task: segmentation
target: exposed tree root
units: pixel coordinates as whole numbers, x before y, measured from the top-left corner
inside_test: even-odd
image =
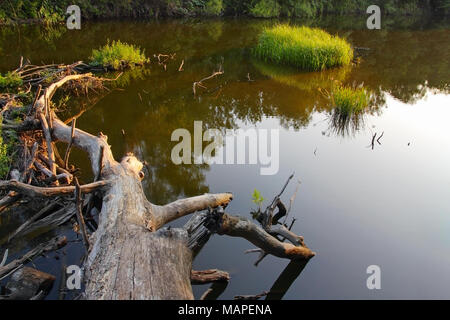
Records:
[[[84,88],[100,81],[89,73],[77,74],[83,67],[81,62],[68,66],[50,65],[55,80],[38,91],[38,95],[21,125],[14,127],[19,132],[25,132],[27,138],[23,150],[25,160],[17,169],[19,178],[0,182],[0,188],[11,198],[19,196],[30,199],[42,198],[55,200],[58,204],[55,212],[48,214],[48,207],[39,212],[12,234],[11,239],[43,223],[53,227],[77,215],[88,256],[84,264],[85,286],[84,299],[193,299],[191,281],[204,283],[219,279],[226,282],[230,275],[218,271],[192,272],[192,260],[213,233],[243,238],[257,246],[262,253],[297,261],[308,261],[315,254],[303,243],[303,239],[278,221],[288,213],[280,198],[291,176],[281,192],[264,212],[259,212],[256,217],[257,224],[251,220],[225,213],[224,209],[234,197],[231,193],[207,194],[180,200],[164,205],[156,205],[147,200],[142,189],[143,165],[133,154],[126,154],[119,163],[114,158],[106,136],[101,133],[95,136],[75,127],[75,120],[70,126],[60,120],[51,106],[51,100],[57,89],[66,86],[73,88]],[[88,153],[95,182],[79,186],[73,172],[69,169],[68,159],[72,146]],[[101,199],[98,228],[90,235],[85,227],[84,218],[89,219],[93,203],[93,192]],[[34,66],[21,66],[17,71],[31,84],[42,84],[48,79],[41,76],[42,68]],[[0,268],[0,277],[18,267],[31,257],[62,243],[57,241],[43,247],[37,248],[22,259]],[[196,213],[183,229],[163,228],[168,223],[191,213]],[[57,141],[68,145],[64,159],[58,156],[57,150],[54,146]],[[223,73],[220,71],[194,84],[193,91],[205,81]],[[210,290],[202,298],[211,298],[216,295]],[[158,61],[164,64],[168,58],[160,55]]]

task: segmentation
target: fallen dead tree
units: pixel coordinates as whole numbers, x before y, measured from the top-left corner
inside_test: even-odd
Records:
[[[30,185],[27,174],[19,174],[17,179],[0,182],[0,189],[9,192],[9,197],[18,196],[30,199],[40,198],[49,199],[61,198],[72,216],[81,212],[88,219],[94,209],[93,200],[97,196],[101,201],[98,226],[94,232],[86,236],[88,255],[84,263],[85,299],[193,299],[191,284],[192,260],[212,234],[225,235],[244,238],[259,248],[262,253],[297,261],[307,261],[315,255],[304,243],[302,237],[296,235],[278,220],[288,212],[280,199],[281,192],[267,209],[257,217],[258,224],[251,220],[227,213],[225,209],[234,196],[229,193],[209,194],[183,199],[164,205],[155,205],[146,199],[141,182],[144,177],[142,163],[132,154],[125,155],[120,162],[115,160],[104,134],[95,136],[76,128],[74,121],[71,126],[60,120],[53,109],[49,107],[51,100],[57,89],[65,85],[75,86],[86,81],[96,81],[94,76],[87,74],[65,74],[41,91],[24,122],[33,123],[28,129],[38,136],[40,154],[47,160],[40,163],[48,170],[48,186]],[[68,171],[67,159],[58,159],[54,146],[57,141],[82,150],[88,154],[95,182],[80,186],[69,185],[68,174],[58,179],[58,168]],[[170,222],[196,212],[184,228],[169,228],[163,227]],[[23,168],[29,168],[29,162],[33,160],[33,168],[40,170],[33,155]],[[31,221],[24,229],[37,222]],[[84,224],[84,219],[79,219],[79,223]],[[223,280],[227,275],[221,274]]]

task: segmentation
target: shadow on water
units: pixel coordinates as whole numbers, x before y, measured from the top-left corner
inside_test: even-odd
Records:
[[[294,282],[300,275],[308,262],[306,261],[298,261],[292,260],[287,266],[280,275],[274,283],[266,297],[266,300],[281,300]]]
[[[294,260],[289,263],[281,273],[272,286],[269,291],[263,294],[266,300],[281,300],[294,282],[295,282],[302,272],[306,266],[309,261],[296,261]],[[202,294],[201,298],[204,300],[216,300],[223,294],[226,289],[228,285],[228,281],[220,281],[214,283]],[[253,296],[248,300],[257,300],[262,296]]]

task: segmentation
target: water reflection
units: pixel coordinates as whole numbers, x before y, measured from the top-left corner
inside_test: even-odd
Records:
[[[300,275],[306,266],[307,262],[303,261],[291,261],[286,267],[277,279],[271,288],[267,296],[266,295],[266,300],[281,300],[294,282]]]
[[[179,128],[192,129],[194,121],[203,121],[204,128],[235,129],[244,126],[259,126],[271,119],[270,126],[294,133],[290,136],[288,152],[281,153],[282,167],[290,172],[300,163],[307,180],[309,171],[315,173],[305,188],[304,210],[317,213],[313,220],[326,225],[331,218],[324,213],[333,212],[333,197],[343,186],[333,185],[333,181],[345,181],[348,176],[339,176],[340,172],[351,172],[363,170],[350,160],[341,160],[342,170],[327,171],[327,168],[335,168],[337,155],[346,152],[358,155],[360,145],[355,143],[352,147],[334,140],[336,135],[348,142],[348,137],[363,137],[370,126],[364,126],[364,119],[374,119],[376,115],[388,116],[393,104],[386,96],[411,105],[425,101],[425,93],[449,93],[450,47],[448,28],[432,25],[425,21],[401,21],[401,25],[387,24],[386,28],[375,32],[364,29],[364,21],[340,18],[295,22],[322,27],[345,36],[356,46],[371,48],[360,64],[319,73],[299,73],[264,64],[251,58],[250,49],[255,43],[258,32],[265,26],[277,22],[261,20],[210,20],[206,21],[186,20],[150,22],[109,22],[85,23],[82,32],[69,32],[64,28],[51,31],[38,26],[4,27],[0,28],[0,73],[16,67],[21,55],[36,63],[87,61],[91,51],[110,40],[118,39],[141,46],[149,56],[159,53],[177,53],[176,58],[168,63],[167,70],[156,64],[126,72],[112,85],[113,91],[71,101],[62,116],[67,119],[81,114],[77,126],[94,134],[101,131],[107,134],[116,158],[131,150],[148,163],[148,174],[143,184],[148,196],[154,203],[162,204],[183,196],[190,196],[212,191],[235,191],[243,195],[232,204],[237,211],[246,214],[248,198],[244,196],[257,186],[262,185],[268,193],[273,192],[273,181],[263,180],[247,168],[243,171],[195,165],[175,166],[169,158],[174,144],[170,138],[173,131]],[[317,88],[330,88],[334,80],[345,84],[362,83],[373,95],[373,108],[359,118],[343,119],[336,118],[327,100]],[[257,292],[259,281],[268,272],[263,266],[247,278],[239,275],[250,262],[244,260],[227,267],[238,269],[235,276],[222,297],[232,297],[232,293]],[[300,266],[287,267],[271,290],[271,298],[282,298],[301,270]],[[0,234],[2,238],[33,213],[22,212],[14,215],[2,213]],[[223,65],[224,74],[206,83],[207,88],[195,98],[192,92],[192,83],[218,70]],[[226,265],[237,253],[217,241],[210,244],[213,249],[222,248],[223,256],[217,257],[217,263]],[[90,180],[90,169],[85,155],[74,151],[72,159],[82,167],[84,181]],[[313,159],[320,159],[320,171],[315,171],[314,162],[297,150],[310,148],[312,153],[319,143],[325,144]],[[333,242],[329,241],[322,247],[317,258],[331,264],[332,252],[328,251]],[[319,245],[328,236],[315,229],[318,234],[309,234],[311,246]],[[341,212],[341,217],[349,213],[356,220],[362,210],[353,204]],[[320,195],[329,194],[326,199],[315,197],[313,180],[320,184]],[[347,184],[348,192],[358,193],[360,181]],[[315,125],[319,115],[326,115],[326,127]],[[390,156],[394,159],[403,154],[392,146]],[[321,270],[325,275],[324,264],[314,261],[316,270]],[[336,222],[340,228],[350,234],[355,230]],[[207,256],[199,258],[199,262],[211,267]],[[321,130],[330,137],[326,143],[321,140]],[[249,244],[236,243],[236,248],[245,250]],[[178,71],[181,60],[185,60],[183,73]],[[324,186],[336,187],[327,194]],[[277,261],[266,268],[280,266]],[[359,164],[371,160],[364,157]],[[333,226],[324,231],[332,233]],[[442,163],[441,171],[448,172]],[[24,248],[18,244],[16,252]],[[353,224],[346,219],[342,224]],[[437,185],[445,189],[439,180]],[[229,244],[229,238],[222,242]]]

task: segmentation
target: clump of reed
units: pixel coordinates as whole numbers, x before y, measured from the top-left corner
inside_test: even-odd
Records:
[[[337,135],[346,135],[357,132],[364,124],[364,115],[370,111],[371,102],[372,98],[370,92],[365,89],[362,85],[358,86],[346,86],[338,83],[334,85],[331,91],[321,90],[324,95],[329,99],[331,109],[330,126]]]
[[[149,61],[147,57],[146,57],[144,52],[138,47],[130,44],[123,43],[119,40],[111,43],[109,42],[104,46],[97,50],[93,50],[90,59],[90,65],[96,67],[100,67],[115,70],[121,70],[127,68],[132,68],[136,66],[142,65]]]
[[[255,56],[265,61],[281,65],[287,65],[295,67],[302,70],[313,71],[317,71],[339,66],[349,65],[353,58],[353,49],[347,41],[337,36],[334,36],[321,29],[302,26],[298,27],[283,24],[264,29],[260,37],[257,45],[253,52]]]

